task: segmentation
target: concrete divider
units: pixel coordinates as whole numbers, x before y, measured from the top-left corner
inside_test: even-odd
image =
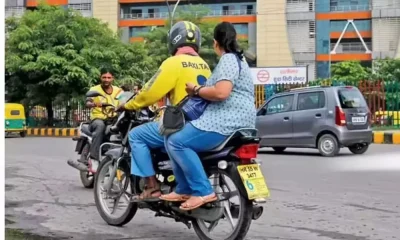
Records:
[[[77,136],[79,135],[78,130],[77,128],[28,128],[27,133],[28,136],[36,136],[59,137],[72,137]],[[400,144],[400,132],[388,132],[374,131],[373,134],[373,143],[378,144]]]
[[[378,144],[400,144],[400,132],[388,132],[374,131],[373,134],[373,143]]]
[[[76,128],[28,128],[27,131],[27,136],[53,137],[71,137],[78,136],[78,129]]]

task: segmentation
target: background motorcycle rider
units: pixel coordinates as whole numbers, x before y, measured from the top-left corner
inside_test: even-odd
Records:
[[[124,91],[120,88],[112,85],[114,78],[113,74],[111,70],[104,67],[101,71],[101,84],[94,86],[89,90],[99,92],[102,96],[91,98],[87,98],[86,103],[86,107],[91,108],[90,121],[90,130],[92,133],[92,143],[90,149],[90,156],[89,171],[94,173],[97,169],[99,162],[99,151],[100,147],[103,142],[105,132],[106,124],[106,120],[111,117],[116,116],[115,112],[108,116],[103,113],[102,103],[107,103],[111,104],[116,107],[117,107],[119,103],[116,97]]]
[[[201,44],[201,33],[199,28],[193,23],[186,21],[182,21],[175,24],[171,29],[168,36],[168,45],[171,56],[163,62],[158,71],[145,85],[136,97],[119,108],[121,109],[136,110],[154,104],[164,97],[168,96],[167,100],[170,104],[175,105],[181,101],[187,94],[185,89],[187,84],[203,85],[211,73],[208,65],[198,54]],[[155,176],[150,150],[164,147],[164,137],[159,132],[158,122],[151,122],[134,128],[129,134],[129,141],[132,151],[132,156],[131,173],[137,176],[144,177],[146,182],[146,190],[138,197],[142,200],[158,199],[161,194],[159,184]]]

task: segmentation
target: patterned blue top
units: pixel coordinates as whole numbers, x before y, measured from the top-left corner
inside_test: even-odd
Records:
[[[209,104],[201,117],[191,122],[195,127],[201,130],[219,133],[223,135],[229,135],[238,129],[243,128],[255,128],[256,112],[254,94],[254,87],[249,66],[246,62],[240,61],[241,66],[240,75],[239,72],[238,58],[233,54],[224,54],[205,85],[208,86],[214,86],[218,81],[225,80],[231,81],[233,84],[233,88],[231,94],[226,100],[218,102],[214,101]]]

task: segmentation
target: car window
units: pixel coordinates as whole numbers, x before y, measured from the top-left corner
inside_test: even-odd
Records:
[[[298,110],[302,110],[317,109],[325,107],[325,93],[322,91],[317,91],[319,92],[300,93],[298,96],[298,101],[297,108]]]
[[[272,114],[276,113],[287,112],[292,110],[294,95],[285,95],[287,96],[283,96],[277,97],[273,99],[265,106],[266,112],[266,114]]]
[[[343,88],[338,91],[339,98],[340,102],[342,108],[346,109],[347,108],[352,108],[365,107],[367,106],[365,100],[363,96],[358,89],[354,88]]]
[[[13,115],[20,115],[20,111],[18,110],[11,110],[10,114]]]

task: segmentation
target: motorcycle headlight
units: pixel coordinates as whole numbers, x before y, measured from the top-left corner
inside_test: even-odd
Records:
[[[9,121],[4,122],[7,124],[5,125],[9,125],[10,124]]]

